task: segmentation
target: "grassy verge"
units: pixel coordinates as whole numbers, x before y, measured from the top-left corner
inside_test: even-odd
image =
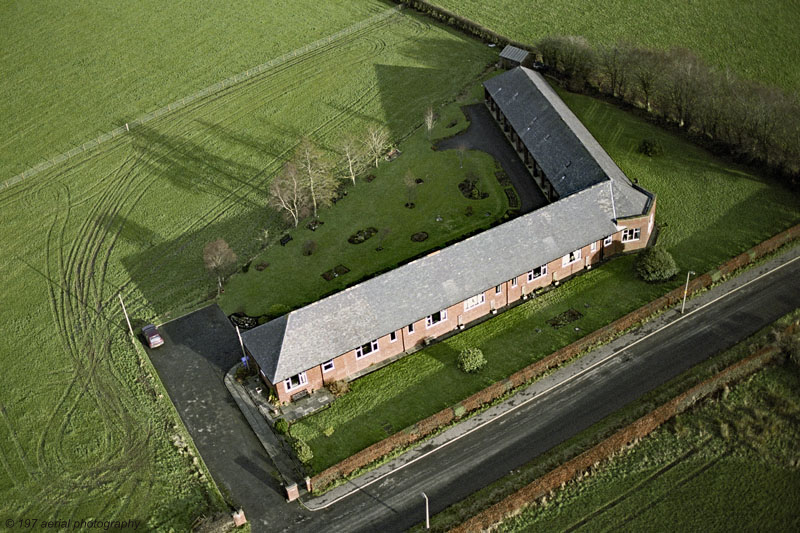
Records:
[[[627,41],[637,45],[667,48],[675,45],[690,48],[713,65],[722,69],[729,68],[753,79],[794,91],[800,87],[800,73],[790,59],[800,55],[800,45],[792,21],[800,18],[800,4],[788,2],[774,2],[760,6],[743,0],[734,1],[712,0],[690,4],[677,0],[671,0],[654,4],[634,3],[622,0],[613,0],[598,4],[581,0],[568,0],[556,3],[539,0],[520,2],[509,0],[430,0],[432,4],[440,6],[515,40],[532,44],[548,34],[580,35],[596,43],[612,44],[619,41]]]
[[[704,381],[730,365],[746,357],[773,340],[770,333],[775,329],[782,329],[800,316],[800,311],[796,311],[768,326],[736,346],[709,359],[661,386],[570,439],[552,449],[513,473],[474,493],[467,498],[432,517],[432,529],[443,531],[460,524],[481,509],[487,508],[600,442],[622,428],[686,390]],[[523,513],[527,517],[523,523],[529,524],[530,520],[542,511],[539,506]],[[537,524],[535,528],[560,529],[557,525],[549,523]],[[676,417],[678,421],[692,413],[687,413]],[[674,420],[666,428],[675,427]],[[584,516],[592,513],[584,509]],[[561,528],[567,527],[562,523]]]
[[[353,383],[349,394],[335,402],[330,408],[300,421],[292,427],[292,433],[306,440],[314,450],[313,470],[318,471],[387,436],[454,403],[638,307],[680,284],[680,280],[658,284],[646,284],[633,277],[633,256],[619,258],[568,283],[540,299],[533,300],[439,344],[412,355]],[[704,272],[797,221],[800,210],[797,197],[737,166],[721,162],[700,149],[610,105],[581,95],[563,94],[564,99],[626,173],[658,196],[657,223],[661,226],[660,244],[672,252],[683,271]],[[467,345],[481,348],[489,362],[482,372],[467,376],[456,369],[455,357]],[[635,152],[641,138],[657,138],[665,148],[665,156],[650,159]],[[545,322],[572,307],[584,317],[557,331]],[[335,430],[329,437],[322,432],[329,427]]]

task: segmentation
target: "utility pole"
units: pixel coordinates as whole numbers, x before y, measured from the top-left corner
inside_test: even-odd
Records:
[[[685,306],[688,290],[688,286],[690,275],[692,275],[697,274],[693,271],[688,271],[683,299],[681,310],[681,314],[685,313],[684,312]]]
[[[421,494],[425,499],[425,509],[426,525],[426,529],[430,529],[429,512],[429,501],[427,496],[423,491]]]
[[[123,311],[132,339],[135,337],[125,306],[122,298],[121,294],[118,294],[118,295]]]

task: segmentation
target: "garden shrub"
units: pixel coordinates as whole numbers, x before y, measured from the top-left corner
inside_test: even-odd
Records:
[[[305,256],[310,256],[316,251],[317,247],[317,243],[312,240],[308,240],[303,243],[302,250],[302,254]]]
[[[328,388],[333,395],[338,398],[343,395],[349,391],[349,382],[342,380],[332,381],[328,386]]]
[[[275,421],[274,428],[278,434],[285,435],[289,432],[289,424],[286,419],[281,418]]]
[[[477,348],[472,347],[462,350],[457,359],[458,367],[463,371],[467,373],[473,373],[479,371],[487,362],[481,350]]]
[[[308,464],[313,458],[313,452],[310,446],[303,440],[299,438],[295,438],[293,442],[293,449],[298,459],[304,464]]]
[[[272,304],[268,309],[267,315],[266,315],[269,319],[273,319],[281,316],[289,312],[290,308],[283,304]]]
[[[663,281],[673,278],[678,272],[678,268],[671,254],[662,248],[658,247],[653,247],[643,251],[636,263],[635,269],[640,278],[648,282]]]
[[[643,139],[639,145],[638,152],[643,154],[649,157],[654,157],[658,156],[663,155],[664,151],[663,147],[660,142],[654,139]]]

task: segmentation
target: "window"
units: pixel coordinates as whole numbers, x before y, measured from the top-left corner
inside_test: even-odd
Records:
[[[373,340],[357,348],[356,349],[356,358],[358,359],[366,356],[378,349],[378,344],[377,340]]]
[[[511,281],[511,285],[512,287],[516,287],[517,285],[517,279],[515,276]]]
[[[412,323],[408,325],[408,332],[409,334],[413,334],[414,332],[414,324]]]
[[[474,296],[468,299],[464,302],[464,307],[465,311],[476,307],[484,303],[485,303],[485,296],[484,292]]]
[[[566,266],[573,263],[578,262],[581,258],[581,250],[579,249],[564,256],[563,255],[562,262],[562,266]]]
[[[543,265],[528,272],[527,278],[528,282],[530,282],[543,276],[547,274],[547,265]]]
[[[649,219],[648,229],[648,233],[651,233],[653,228],[654,222],[654,213],[652,213]]]
[[[334,364],[333,360],[325,361],[322,365],[322,369],[323,373],[328,372],[334,369]]]
[[[606,247],[611,245],[613,240],[613,237],[614,236],[610,235],[606,237],[603,242],[604,247]]]
[[[596,252],[597,250],[597,242],[592,242],[590,248],[591,252]]]
[[[495,288],[495,294],[501,294],[502,290],[502,286],[501,285],[497,285]]]
[[[304,385],[308,383],[307,377],[305,372],[302,372],[289,378],[284,381],[285,390],[288,392]]]
[[[397,333],[394,331],[389,334],[390,340],[390,342],[395,342],[397,339]]]
[[[641,232],[640,228],[629,228],[622,231],[622,242],[636,241],[640,239],[640,232]]]
[[[441,311],[433,314],[426,317],[426,327],[431,327],[436,324],[446,320],[447,318],[447,313],[446,309]]]

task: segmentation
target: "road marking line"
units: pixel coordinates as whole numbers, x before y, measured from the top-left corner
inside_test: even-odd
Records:
[[[423,454],[418,456],[390,471],[321,506],[314,508],[310,507],[300,500],[301,505],[308,510],[313,512],[322,510],[354,494],[428,456],[495,421],[499,420],[534,400],[538,400],[546,394],[566,384],[583,375],[655,334],[685,319],[722,299],[800,259],[798,256],[721,295],[714,299],[668,323],[656,330],[613,353],[544,390],[522,401],[518,404],[494,416],[446,442]]]

